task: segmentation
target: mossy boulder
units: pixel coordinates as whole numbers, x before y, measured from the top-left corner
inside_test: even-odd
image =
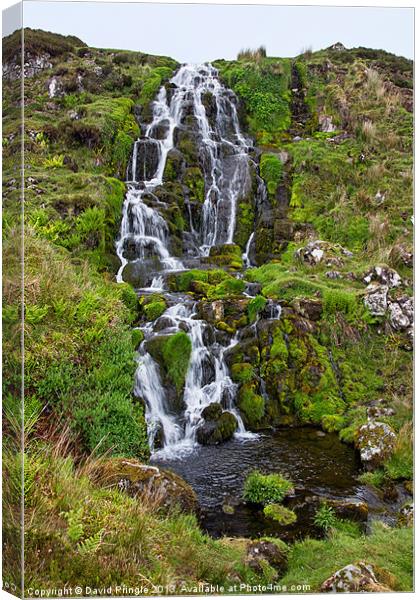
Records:
[[[370,471],[383,465],[385,461],[391,457],[395,448],[397,438],[395,432],[388,424],[377,421],[369,421],[363,425],[356,431],[355,440],[355,446],[360,452],[361,459],[365,465]]]
[[[140,502],[145,498],[146,503],[148,496],[160,506],[168,510],[178,507],[185,512],[198,513],[198,501],[194,490],[181,477],[169,470],[143,464],[136,459],[116,458],[97,463],[98,464],[91,476],[95,483],[105,487],[115,487],[134,497],[138,497]]]
[[[353,564],[349,564],[337,571],[325,581],[321,584],[321,592],[337,593],[340,592],[346,593],[353,592],[391,592],[390,588],[381,584],[378,579],[373,566],[361,561]]]
[[[139,302],[142,314],[146,321],[154,321],[160,317],[165,311],[167,307],[166,301],[163,295],[156,294],[152,294],[147,296],[143,296],[139,298]]]
[[[215,445],[231,439],[237,428],[237,418],[231,413],[223,410],[220,404],[215,402],[204,408],[201,415],[205,422],[197,429],[197,440],[200,444],[207,445]]]
[[[264,507],[263,512],[265,517],[277,523],[282,526],[287,526],[291,525],[295,523],[297,519],[297,515],[291,510],[280,504],[274,503],[268,505]]]
[[[221,244],[223,245],[211,246],[209,256],[203,259],[204,262],[220,266],[225,266],[236,270],[241,269],[243,265],[241,247],[235,244]]]
[[[185,382],[185,378],[188,370],[191,351],[191,341],[188,335],[182,330],[171,335],[156,335],[145,342],[146,349],[152,356],[159,366],[163,384],[167,394],[167,401],[171,409],[178,413],[184,409],[183,393]]]

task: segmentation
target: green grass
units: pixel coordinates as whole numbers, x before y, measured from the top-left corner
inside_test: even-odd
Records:
[[[335,531],[326,540],[307,539],[292,546],[289,556],[289,568],[285,576],[280,580],[283,585],[291,585],[297,582],[309,584],[312,592],[319,591],[321,584],[337,570],[353,562],[361,560],[388,572],[394,579],[392,589],[408,591],[413,589],[413,569],[412,562],[413,540],[413,528],[390,528],[378,522],[373,524],[373,531],[371,535],[354,537],[342,532]]]
[[[27,588],[93,586],[100,581],[102,586],[152,586],[176,584],[176,593],[181,593],[181,583],[190,585],[205,581],[212,584],[227,585],[239,582],[259,583],[264,578],[245,564],[246,544],[223,539],[215,540],[202,533],[194,515],[182,513],[176,509],[162,510],[159,501],[150,497],[132,498],[115,488],[100,487],[91,481],[95,471],[101,464],[101,460],[91,458],[77,465],[68,454],[64,433],[56,437],[56,446],[38,441],[31,446],[26,457],[26,527],[25,562],[27,566],[25,584]],[[15,478],[19,479],[19,462],[7,453],[4,457],[4,466],[9,476],[4,489],[4,504],[16,502],[16,489],[9,484]],[[4,540],[10,542],[19,526],[19,520],[10,519],[5,523]],[[6,550],[7,571],[13,567],[9,546]]]

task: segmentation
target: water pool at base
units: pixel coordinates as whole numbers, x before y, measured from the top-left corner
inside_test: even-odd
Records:
[[[399,500],[390,504],[381,499],[372,488],[361,484],[357,478],[361,471],[361,466],[356,453],[351,447],[340,442],[335,434],[325,434],[314,428],[303,427],[283,429],[260,435],[256,438],[243,441],[235,439],[219,446],[200,446],[188,455],[172,461],[156,457],[152,462],[162,467],[169,468],[184,478],[196,492],[201,508],[200,521],[203,529],[212,536],[259,537],[266,535],[278,535],[285,539],[294,539],[309,535],[313,537],[320,534],[313,525],[313,519],[320,499],[325,498],[367,503],[369,510],[369,519],[376,518],[391,521],[399,503],[403,503],[403,494],[399,490]],[[284,503],[296,512],[298,519],[293,526],[283,527],[265,518],[260,508],[245,503],[242,499],[242,491],[245,478],[254,468],[266,473],[279,472],[291,479],[295,487],[295,494]]]

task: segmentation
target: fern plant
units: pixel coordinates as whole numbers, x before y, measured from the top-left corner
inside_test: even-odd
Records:
[[[77,509],[73,509],[67,512],[61,513],[66,519],[68,524],[67,533],[69,539],[73,542],[78,542],[82,537],[84,532],[83,519],[83,507]]]
[[[84,555],[88,555],[93,554],[97,552],[102,542],[102,537],[104,530],[102,529],[93,535],[81,541],[77,545],[77,550],[79,554]]]

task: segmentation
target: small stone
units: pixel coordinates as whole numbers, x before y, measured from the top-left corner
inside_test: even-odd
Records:
[[[389,304],[390,320],[391,326],[396,330],[403,330],[408,328],[411,324],[409,317],[406,315],[400,305],[397,302]]]
[[[326,277],[330,279],[338,279],[342,278],[342,276],[340,272],[336,271],[327,271],[325,274]]]

